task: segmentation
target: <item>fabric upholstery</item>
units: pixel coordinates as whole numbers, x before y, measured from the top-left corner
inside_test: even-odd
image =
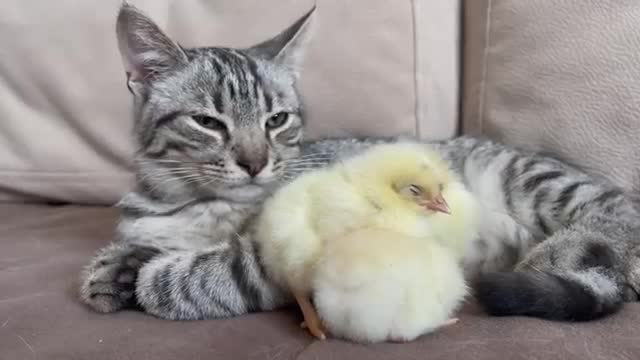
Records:
[[[524,148],[552,153],[592,172],[612,179],[627,190],[640,191],[640,82],[640,4],[636,1],[601,0],[480,0],[465,2],[464,84],[463,128],[466,133],[484,134]]]
[[[0,189],[0,201],[61,201],[111,205],[130,187],[132,154],[130,100],[116,43],[114,24],[120,0],[72,0],[60,2],[44,0],[6,0],[0,6],[0,41],[3,45],[0,58]],[[411,1],[360,0],[342,1],[318,0],[316,33],[309,50],[302,78],[302,91],[307,101],[309,113],[309,133],[312,137],[325,136],[418,134],[426,138],[439,139],[453,136],[457,130],[458,68],[458,1]],[[186,46],[247,46],[273,36],[310,8],[314,0],[208,0],[202,1],[132,0],[172,36]]]
[[[621,313],[601,321],[577,324],[559,323],[529,318],[490,318],[471,303],[463,309],[458,324],[407,344],[381,344],[366,346],[335,340],[316,342],[298,327],[302,316],[292,309],[248,315],[230,319],[184,322],[161,320],[142,313],[128,311],[106,315],[94,313],[77,301],[78,274],[91,254],[111,240],[116,214],[113,209],[75,206],[55,207],[24,205],[0,205],[0,332],[0,360],[117,360],[140,359],[168,360],[183,359],[195,360],[230,359],[307,359],[358,360],[461,359],[492,360],[501,359],[626,360],[637,359],[640,352],[640,343],[637,338],[637,325],[640,321],[640,303],[628,304]]]

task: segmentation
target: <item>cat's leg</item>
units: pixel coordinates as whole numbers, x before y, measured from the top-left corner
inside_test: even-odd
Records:
[[[531,250],[522,262],[518,264],[515,272],[505,272],[489,273],[480,277],[476,284],[476,297],[490,314],[499,316],[516,315],[532,316],[557,320],[581,321],[594,319],[617,311],[624,302],[629,237],[634,236],[634,229],[626,221],[611,217],[589,217],[557,232]]]
[[[164,251],[159,248],[148,246],[143,246],[125,242],[114,242],[99,251],[82,273],[80,294],[81,300],[96,311],[105,313],[117,311],[126,308],[133,308],[138,306],[135,297],[135,288],[139,270],[143,265]]]
[[[291,302],[291,297],[267,279],[253,247],[236,242],[231,244],[223,243],[216,247],[200,250],[183,250],[167,249],[116,242],[102,249],[86,268],[82,275],[81,300],[98,312],[112,312],[127,308],[137,308],[161,318],[180,320],[191,320],[227,317],[254,311],[275,309]]]
[[[158,317],[175,320],[193,320],[230,317],[250,312],[271,310],[292,303],[291,294],[279,288],[269,279],[265,273],[253,243],[246,241],[248,235],[242,237],[238,236],[206,249],[194,251],[175,251],[162,254],[154,258],[140,269],[136,287],[136,298],[143,310]]]

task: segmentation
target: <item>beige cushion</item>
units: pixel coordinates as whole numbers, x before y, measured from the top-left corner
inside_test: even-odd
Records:
[[[109,204],[117,200],[131,186],[131,103],[116,43],[114,23],[120,0],[73,0],[61,2],[45,0],[5,0],[0,7],[1,41],[0,73],[0,200],[50,200]],[[309,107],[309,132],[313,136],[364,134],[377,135],[414,134],[435,139],[451,137],[457,132],[457,72],[458,1],[423,0],[419,1],[354,0],[346,1],[318,0],[316,35],[309,51],[302,79],[302,89]],[[230,0],[196,1],[139,0],[130,2],[144,10],[174,38],[187,46],[203,45],[248,46],[277,33],[310,8],[314,0]]]
[[[640,2],[612,0],[492,0],[469,0],[465,2],[464,88],[463,125],[466,132],[474,134],[483,133],[529,149],[553,152],[573,163],[614,180],[626,189],[640,191]]]

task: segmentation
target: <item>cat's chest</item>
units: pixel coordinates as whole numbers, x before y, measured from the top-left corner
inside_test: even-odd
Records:
[[[239,204],[221,201],[216,201],[194,206],[180,216],[185,220],[184,224],[190,227],[194,231],[214,237],[227,237],[238,232],[245,221],[255,215],[258,207],[245,204]]]

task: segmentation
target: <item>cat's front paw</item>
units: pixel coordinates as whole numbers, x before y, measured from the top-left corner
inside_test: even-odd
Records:
[[[136,307],[135,290],[136,282],[140,268],[161,252],[157,248],[124,243],[113,243],[97,253],[83,272],[81,290],[81,299],[88,305],[96,311],[106,313],[117,311],[124,308]]]

